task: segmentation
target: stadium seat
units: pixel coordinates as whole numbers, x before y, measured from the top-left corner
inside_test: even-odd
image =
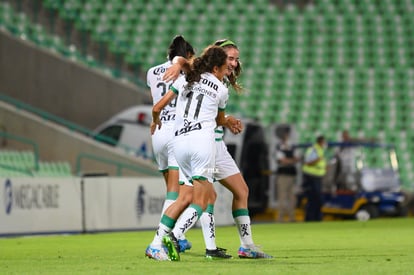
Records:
[[[123,61],[138,70],[144,71],[153,65],[164,61],[167,45],[175,34],[183,34],[191,42],[198,52],[216,39],[226,37],[235,41],[240,46],[244,72],[240,81],[248,92],[229,101],[229,108],[245,115],[260,117],[265,124],[276,123],[281,120],[298,124],[300,139],[319,127],[327,131],[347,128],[364,133],[383,133],[384,142],[391,130],[406,131],[407,147],[414,128],[414,95],[414,54],[410,43],[414,26],[414,5],[413,1],[325,0],[317,1],[302,8],[292,4],[281,8],[266,0],[206,1],[191,2],[175,0],[168,3],[160,1],[120,0],[108,1],[102,0],[84,1],[78,0],[58,1],[42,0],[44,7],[55,11],[66,20],[73,20],[76,29],[90,33],[91,40],[104,44],[112,53],[123,57]],[[0,8],[0,22],[15,22],[7,26],[17,33],[32,33],[40,45],[52,48],[53,43],[46,38],[44,30],[38,27],[32,28],[27,18],[9,13],[7,4],[1,3]],[[414,159],[410,159],[410,167],[414,168]],[[394,136],[393,141],[402,141]],[[320,117],[327,121],[322,123]]]
[[[69,163],[65,162],[38,162],[39,168],[36,172],[36,161],[33,151],[24,151],[10,149],[4,150],[0,150],[0,177],[21,177],[44,176],[62,176],[67,177],[72,176],[71,168]]]
[[[42,2],[44,7],[51,10],[58,10],[62,5],[63,7],[63,1],[61,0],[43,0]]]

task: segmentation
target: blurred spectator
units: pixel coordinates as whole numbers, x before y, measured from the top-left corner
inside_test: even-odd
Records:
[[[355,155],[355,149],[348,145],[352,143],[367,142],[375,142],[375,138],[361,138],[353,137],[350,135],[348,130],[343,130],[341,136],[341,142],[347,143],[348,146],[340,147],[336,153],[337,165],[337,175],[336,179],[337,189],[355,189],[357,180],[355,177],[356,173],[356,168],[354,164],[356,156]]]
[[[322,182],[323,178],[326,173],[326,161],[324,156],[326,145],[325,137],[321,135],[317,137],[315,144],[307,149],[305,153],[304,159],[304,163],[302,167],[303,175],[303,186],[304,194],[307,200],[306,210],[305,221],[321,221],[322,219],[321,206],[322,208]]]
[[[342,142],[347,142],[351,143],[360,142],[374,142],[375,140],[375,138],[361,138],[351,137],[348,130],[343,130],[342,133]]]
[[[276,182],[277,197],[278,207],[278,221],[283,222],[286,214],[288,215],[290,223],[295,221],[295,213],[294,213],[296,202],[295,192],[296,180],[297,173],[296,164],[300,159],[295,153],[294,147],[291,144],[289,140],[290,134],[287,130],[282,136],[282,138],[279,144],[277,144],[276,151],[277,165],[278,163]]]

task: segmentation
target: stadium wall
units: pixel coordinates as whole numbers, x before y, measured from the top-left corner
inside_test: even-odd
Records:
[[[162,178],[123,178],[101,177],[78,177],[69,179],[53,178],[14,178],[8,179],[0,178],[0,199],[5,199],[0,205],[0,236],[28,235],[35,234],[71,233],[117,231],[155,229],[158,225],[165,195],[165,185]],[[218,195],[215,207],[215,219],[217,225],[230,225],[234,223],[231,213],[232,194],[218,183],[215,187]]]
[[[86,154],[92,154],[101,158],[110,159],[115,162],[120,162],[135,167],[140,167],[149,171],[150,174],[159,175],[157,167],[152,161],[143,159],[127,154],[123,151],[95,141],[91,138],[56,124],[52,123],[13,106],[0,101],[0,123],[2,130],[15,135],[25,137],[35,142],[38,146],[40,159],[48,161],[53,161],[64,160],[70,163],[72,168],[76,167],[78,157],[81,153]],[[117,168],[113,165],[106,164],[98,161],[88,160],[84,160],[81,167],[84,173],[88,173],[103,172],[109,175],[117,175]],[[27,149],[27,145],[11,140],[7,140],[7,147],[19,149]],[[149,174],[135,172],[128,169],[123,169],[122,175],[145,176]]]
[[[78,62],[63,57],[48,50],[38,47],[27,41],[23,37],[17,38],[0,29],[0,92],[9,96],[90,129],[94,128],[115,114],[131,106],[150,102],[150,97],[145,88],[139,88],[134,84],[123,82],[107,75],[98,70],[89,68]]]

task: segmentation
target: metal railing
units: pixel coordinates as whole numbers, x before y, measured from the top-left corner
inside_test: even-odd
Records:
[[[12,105],[19,109],[25,110],[42,118],[45,120],[50,121],[65,127],[72,131],[83,134],[87,136],[92,137],[96,140],[101,142],[105,142],[106,144],[115,145],[120,148],[126,153],[128,153],[137,150],[129,146],[123,144],[117,143],[117,141],[111,138],[101,135],[96,134],[90,130],[86,128],[44,111],[10,97],[1,93],[0,94],[0,101],[3,101]],[[123,163],[119,163],[116,161],[104,158],[90,154],[80,153],[78,157],[77,156],[78,161],[76,166],[81,165],[79,159],[88,158],[97,160],[97,161],[109,163],[118,167],[118,175],[124,169],[128,169],[151,175],[159,175],[149,169],[135,167],[131,165]],[[33,141],[22,137],[18,137],[13,135],[6,132],[1,132],[4,134],[0,136],[9,137],[13,136],[22,141],[24,140],[29,144],[33,144],[34,148],[36,163],[36,172],[39,168],[38,160],[39,152],[38,145]],[[82,169],[77,167],[76,170],[78,172]]]
[[[127,169],[138,173],[145,174],[151,176],[161,176],[158,172],[148,169],[142,167],[136,166],[126,163],[119,162],[114,160],[87,153],[80,153],[77,158],[76,163],[76,167],[75,171],[76,175],[81,176],[82,176],[82,160],[88,159],[94,161],[110,165],[116,167],[116,173],[117,177],[122,175],[122,171],[123,169]]]
[[[124,144],[117,143],[117,141],[112,138],[105,136],[96,134],[91,130],[74,123],[52,114],[15,99],[4,94],[0,93],[0,101],[3,101],[15,106],[16,108],[24,110],[34,114],[44,119],[58,124],[65,127],[70,130],[79,133],[83,134],[87,136],[92,137],[96,140],[108,144],[113,145],[117,145],[117,147],[121,148],[126,152],[136,151],[131,147]]]

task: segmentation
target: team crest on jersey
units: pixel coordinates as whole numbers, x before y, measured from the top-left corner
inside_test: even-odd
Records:
[[[175,132],[175,136],[179,136],[180,135],[185,134],[191,131],[198,130],[202,129],[201,123],[199,122],[195,124],[192,124],[192,122],[185,119],[184,122],[184,127],[180,129]]]

